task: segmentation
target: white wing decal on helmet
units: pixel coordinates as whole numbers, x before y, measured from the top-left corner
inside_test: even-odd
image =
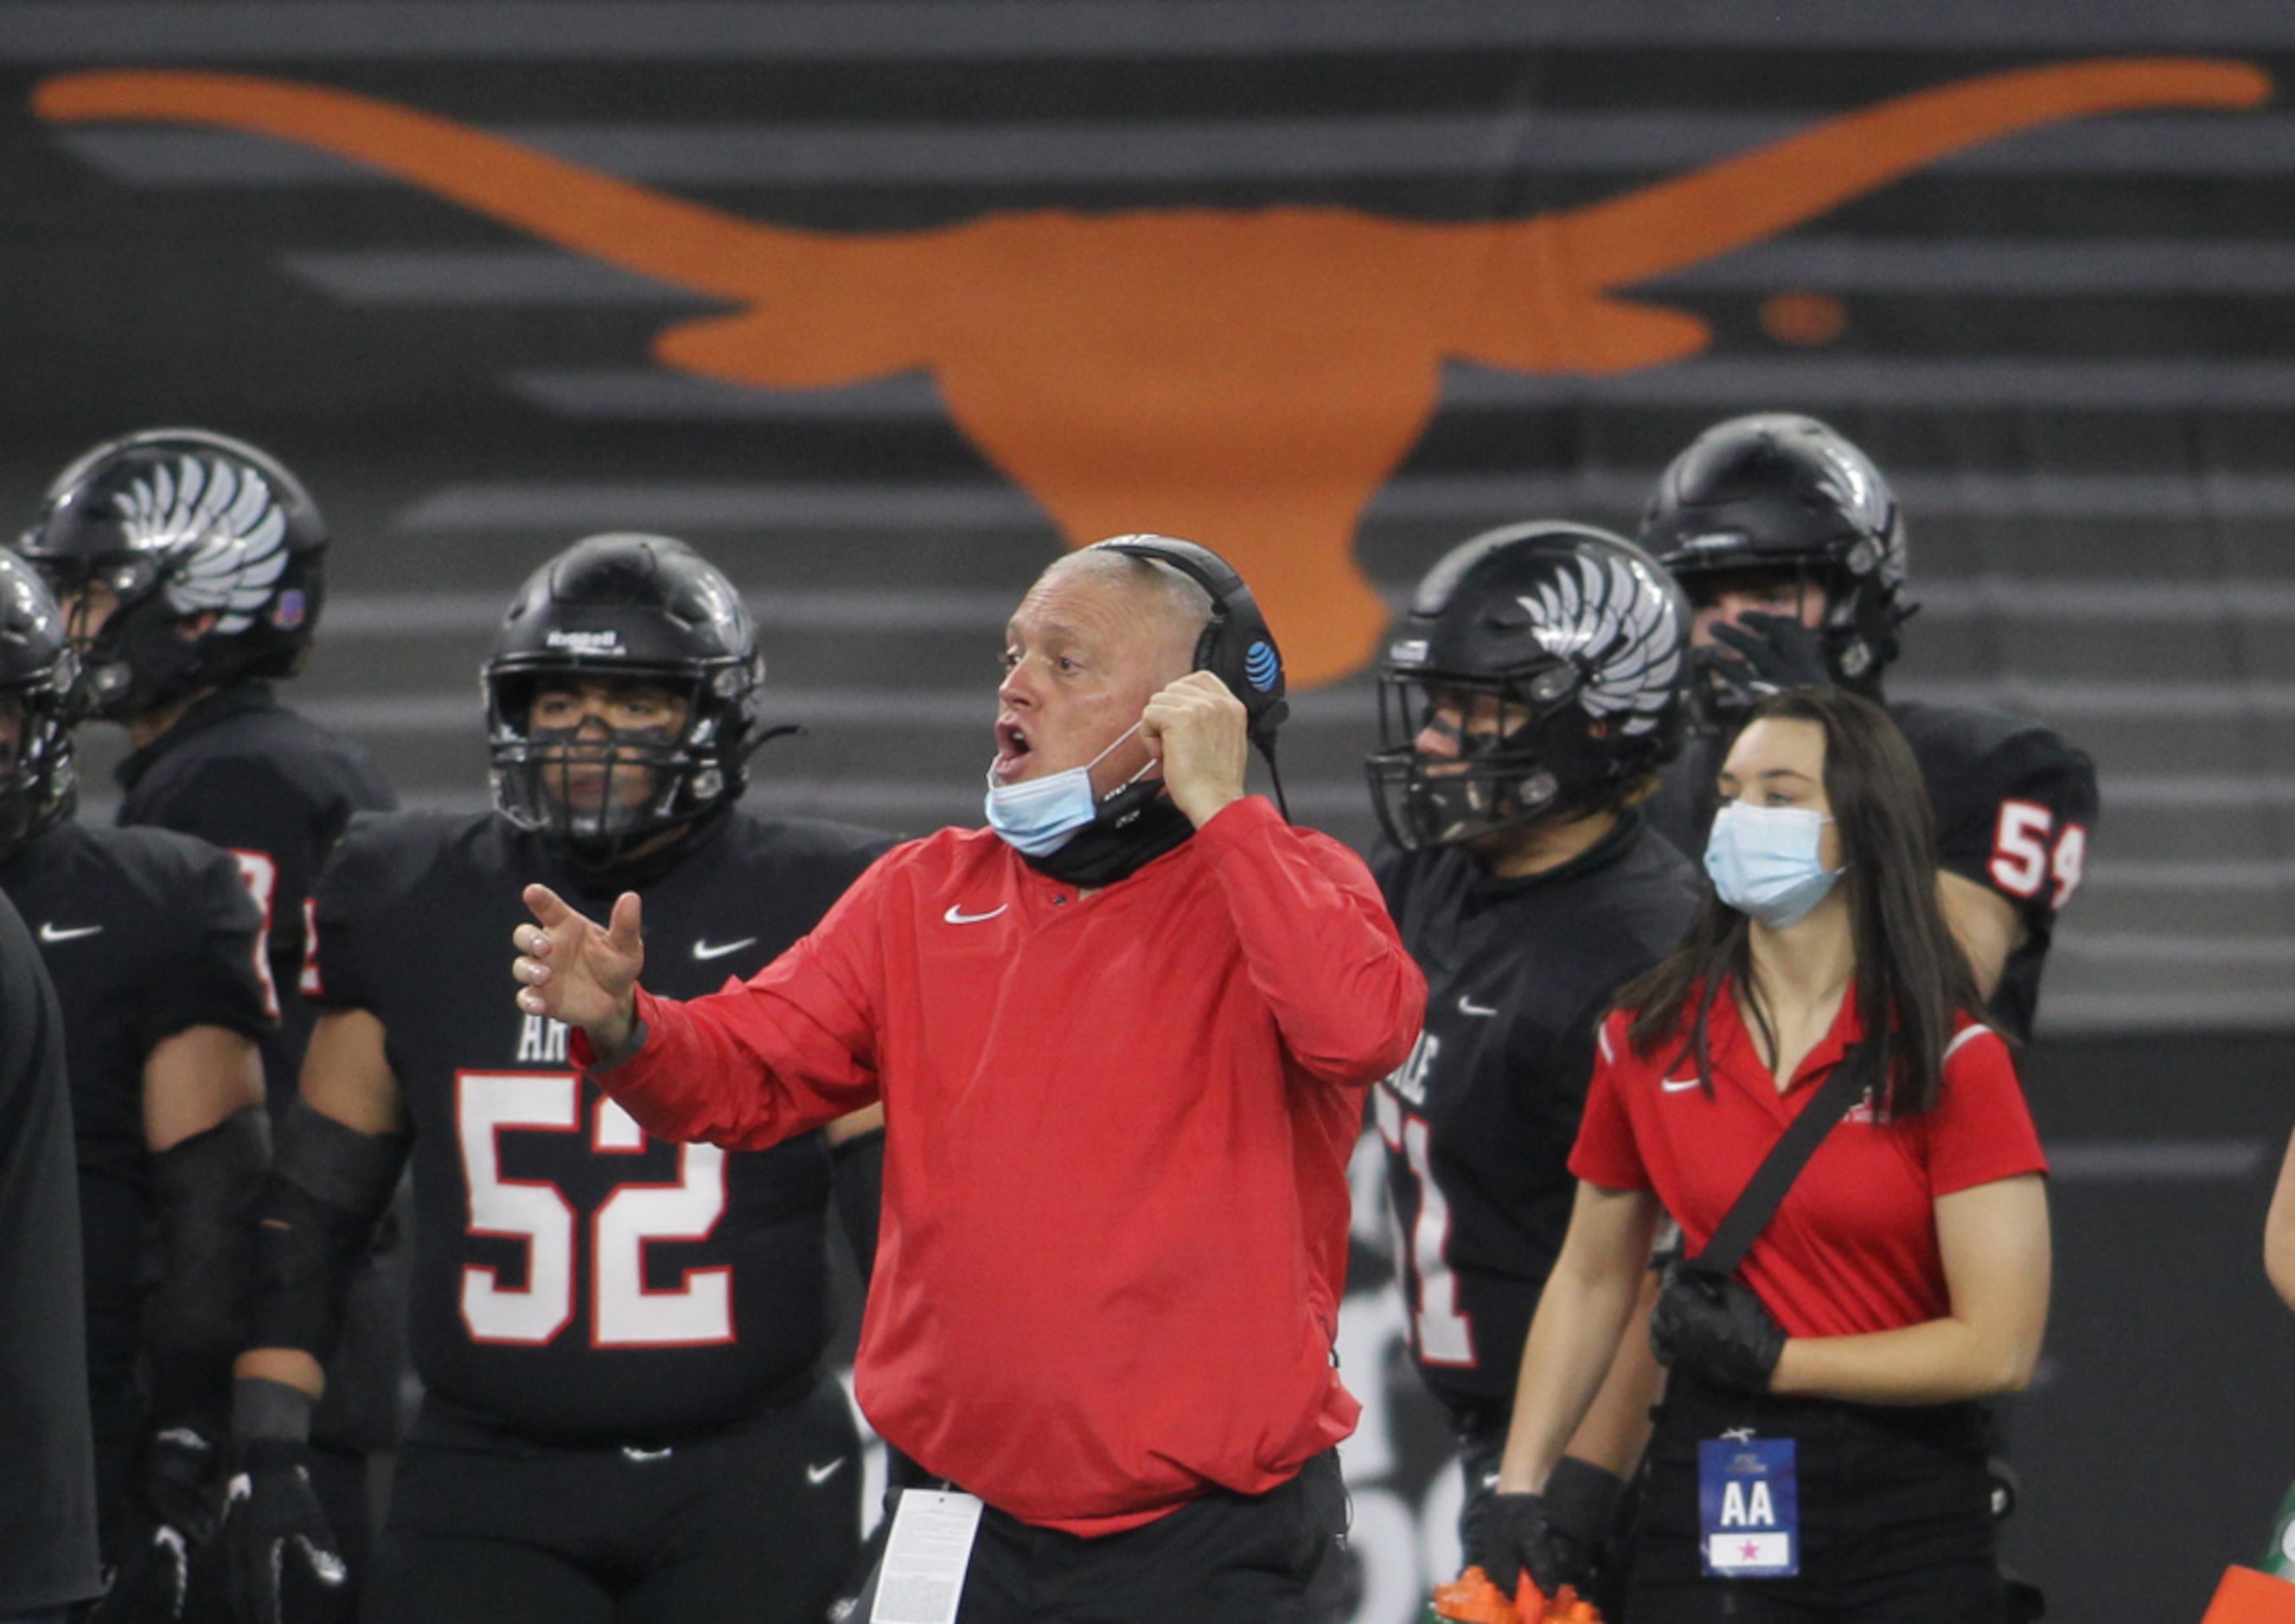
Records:
[[[1625,714],[1621,730],[1630,736],[1648,732],[1658,725],[1672,696],[1681,664],[1681,632],[1671,596],[1623,559],[1580,554],[1532,593],[1517,600],[1531,616],[1539,642],[1548,653],[1571,661],[1585,673],[1580,701],[1586,712],[1599,718]]]
[[[188,557],[169,574],[164,587],[168,602],[179,614],[218,613],[215,631],[228,635],[245,631],[271,596],[289,561],[286,517],[261,476],[226,461],[181,456],[172,474],[164,463],[152,469],[150,480],[139,479],[115,503],[131,546],[138,551],[189,547]]]

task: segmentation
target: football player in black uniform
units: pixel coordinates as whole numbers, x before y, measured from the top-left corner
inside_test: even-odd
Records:
[[[99,1620],[174,1619],[186,1602],[191,1550],[212,1533],[221,1506],[231,1360],[243,1332],[247,1245],[269,1146],[257,1038],[271,1027],[259,916],[228,853],[170,830],[84,828],[70,819],[77,791],[69,730],[77,666],[59,609],[36,574],[14,556],[0,556],[0,890],[30,922],[61,1008],[77,1150],[89,1384],[107,1567],[115,1574]],[[145,1235],[157,1237],[161,1267],[146,1289]]]
[[[366,1616],[412,1623],[820,1620],[856,1552],[861,1461],[846,1400],[819,1364],[829,1334],[824,1222],[832,1172],[821,1134],[755,1154],[654,1141],[567,1060],[565,1028],[515,1011],[498,945],[526,916],[521,888],[538,879],[604,910],[625,889],[646,900],[651,977],[692,996],[754,973],[805,933],[889,840],[836,825],[758,820],[734,809],[760,726],[762,666],[750,619],[725,577],[678,541],[617,534],[581,542],[537,571],[514,602],[485,672],[495,812],[360,820],[324,873],[316,905],[319,1021],[265,1207],[250,1351],[240,1359],[236,1436],[249,1475],[226,1540],[256,1619],[279,1616],[282,1583],[323,1578],[324,1534],[298,1469],[341,1265],[412,1156],[416,1199],[410,1342],[427,1396],[403,1449]]]
[[[23,919],[0,894],[0,1438],[6,1440],[5,1470],[0,1472],[0,1617],[14,1624],[65,1624],[78,1603],[99,1593],[96,1499],[86,1377],[78,1218],[61,1022],[55,997]]]
[[[1884,670],[1899,651],[1898,630],[1916,607],[1907,600],[1905,520],[1887,481],[1859,448],[1823,423],[1804,416],[1771,412],[1732,419],[1707,429],[1669,465],[1642,519],[1641,540],[1685,587],[1694,608],[1692,639],[1699,671],[1697,725],[1652,807],[1658,826],[1687,853],[1701,854],[1713,811],[1716,771],[1735,719],[1752,698],[1787,687],[1841,685],[1878,700]],[[2020,1041],[2030,1037],[2054,918],[2079,887],[2099,804],[2093,762],[2043,722],[1975,707],[1896,700],[1886,706],[1915,749],[1935,814],[1941,859],[1940,894],[1999,1025]]]
[[[306,902],[320,867],[355,812],[390,809],[396,800],[363,748],[278,704],[271,680],[292,677],[307,660],[322,609],[327,526],[311,495],[290,471],[254,445],[201,429],[157,429],[99,445],[59,474],[19,549],[47,579],[69,618],[94,716],[123,725],[135,749],[117,770],[126,793],[118,821],[180,829],[233,853],[264,916],[275,984],[291,992],[303,971]],[[290,998],[264,1050],[267,1085],[275,1106],[291,1097],[313,1016]]]
[[[1393,916],[1429,983],[1425,1028],[1407,1064],[1375,1090],[1412,1356],[1459,1436],[1468,1494],[1460,1524],[1470,1559],[1482,1544],[1529,1323],[1567,1228],[1576,1185],[1566,1167],[1589,1087],[1598,1024],[1619,987],[1654,965],[1679,941],[1699,895],[1699,875],[1636,810],[1680,739],[1687,698],[1688,610],[1678,589],[1640,549],[1608,533],[1572,523],[1537,522],[1493,530],[1455,548],[1427,574],[1381,665],[1382,748],[1367,763],[1373,798],[1387,838],[1373,864]],[[1606,1404],[1548,1488],[1548,1515],[1589,1546],[1600,1544],[1621,1481],[1638,1457],[1656,1367],[1639,1353],[1622,1360]]]
[[[323,606],[327,524],[301,480],[260,448],[197,428],[136,432],[91,448],[52,481],[41,514],[16,547],[45,576],[68,616],[94,716],[124,726],[134,750],[116,769],[126,794],[116,820],[187,833],[231,853],[263,916],[278,1020],[261,1043],[274,1123],[292,1096],[312,1018],[295,992],[304,970],[309,894],[321,865],[355,812],[391,808],[395,798],[363,748],[278,704],[271,682],[295,675],[307,660]],[[400,1317],[389,1270],[396,1239],[387,1228],[362,1267],[313,1465],[330,1510],[358,1549],[366,1537],[366,1455],[388,1448],[396,1432]]]

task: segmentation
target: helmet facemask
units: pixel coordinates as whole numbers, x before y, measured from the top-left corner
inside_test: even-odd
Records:
[[[1497,680],[1388,668],[1379,684],[1381,747],[1367,763],[1376,812],[1390,841],[1410,852],[1465,842],[1568,812],[1560,803],[1566,774],[1552,758],[1556,745],[1572,730],[1548,726],[1560,714],[1574,710],[1579,674],[1565,663],[1556,662],[1523,675]],[[1430,734],[1455,744],[1457,755],[1426,754],[1420,745]]]
[[[540,833],[584,869],[610,869],[646,839],[690,823],[719,804],[727,789],[717,710],[700,702],[700,681],[684,673],[622,671],[602,677],[596,671],[564,668],[489,672],[487,678],[491,779],[497,808],[513,825]],[[586,696],[577,703],[551,705],[549,696],[574,694],[601,681],[628,690],[662,690],[667,714],[658,725],[615,725],[602,713],[617,707]],[[537,698],[559,718],[554,722],[535,722]]]
[[[69,649],[57,650],[52,665],[0,686],[0,858],[4,858],[71,812],[78,795],[71,728],[75,719],[77,662]]]
[[[81,665],[81,682],[89,715],[118,722],[149,712],[193,692],[198,683],[198,641],[183,628],[184,620],[161,591],[162,560],[147,554],[112,554],[90,561],[84,569],[71,569],[63,561],[40,561],[40,574],[67,608],[64,624]]]

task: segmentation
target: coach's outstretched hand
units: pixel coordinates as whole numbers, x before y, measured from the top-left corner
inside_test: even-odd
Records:
[[[513,966],[519,1007],[527,1014],[548,1016],[584,1030],[599,1057],[617,1055],[627,1044],[634,1025],[634,990],[643,962],[640,898],[628,891],[617,898],[608,923],[602,927],[571,908],[550,888],[537,884],[527,886],[521,894],[537,923],[518,926],[512,938],[519,953]]]

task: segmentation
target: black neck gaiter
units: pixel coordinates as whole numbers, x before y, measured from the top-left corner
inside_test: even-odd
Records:
[[[1159,794],[1148,806],[1119,826],[1096,822],[1083,828],[1058,850],[1041,856],[1023,856],[1033,868],[1054,879],[1091,890],[1117,882],[1184,842],[1195,830],[1190,821],[1167,797]]]

